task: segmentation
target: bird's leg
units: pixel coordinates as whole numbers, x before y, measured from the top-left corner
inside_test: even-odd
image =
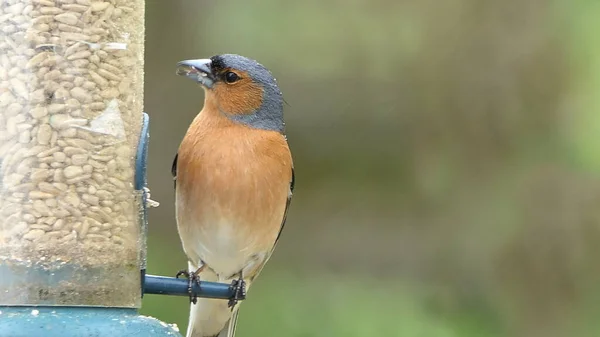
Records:
[[[232,289],[233,293],[233,297],[229,300],[228,305],[231,309],[232,312],[239,300],[244,300],[246,296],[246,284],[243,278],[242,272],[240,272],[239,277],[239,279],[235,280],[233,280],[230,289]]]
[[[197,300],[196,296],[192,294],[192,283],[193,273],[191,274],[186,270],[180,270],[176,275],[175,277],[178,278],[181,276],[185,276],[188,280],[188,292],[190,300],[190,302],[196,304]]]
[[[191,273],[186,270],[181,270],[176,274],[176,278],[178,278],[183,275],[184,276],[188,279],[188,292],[190,300],[191,303],[196,304],[197,302],[197,295],[192,292],[192,287],[194,282],[200,284],[200,282],[199,273],[204,269],[205,265],[204,264],[194,272]]]

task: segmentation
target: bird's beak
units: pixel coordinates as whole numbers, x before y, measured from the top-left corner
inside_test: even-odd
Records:
[[[214,75],[211,71],[211,59],[199,59],[197,60],[188,60],[182,61],[177,64],[177,74],[185,76],[199,83],[210,90],[213,86],[215,81]]]

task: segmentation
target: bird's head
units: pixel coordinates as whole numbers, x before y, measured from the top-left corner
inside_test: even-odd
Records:
[[[215,55],[209,59],[184,60],[178,63],[177,74],[187,77],[201,84],[206,94],[205,102],[214,104],[220,112],[232,120],[256,128],[284,132],[283,109],[283,101],[282,94],[272,74],[263,66],[254,60],[235,54]]]

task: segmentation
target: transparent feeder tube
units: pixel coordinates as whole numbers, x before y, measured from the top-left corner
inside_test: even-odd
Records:
[[[126,307],[138,307],[140,303],[140,245],[144,240],[139,221],[140,196],[134,189],[134,160],[141,129],[143,94],[144,0],[1,0],[0,5],[0,305],[80,305]]]

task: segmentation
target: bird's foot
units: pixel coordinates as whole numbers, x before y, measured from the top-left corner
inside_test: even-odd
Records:
[[[197,296],[192,290],[193,284],[194,282],[198,284],[200,284],[200,280],[199,276],[195,273],[191,273],[186,270],[180,270],[176,275],[175,277],[178,278],[181,276],[185,276],[188,280],[188,292],[190,300],[191,303],[196,304],[197,302]]]
[[[228,306],[232,311],[235,306],[240,300],[244,300],[246,297],[246,284],[242,277],[241,276],[238,280],[234,280],[231,285],[230,288],[233,292],[233,297],[229,300],[228,305]]]
[[[187,278],[189,278],[190,275],[188,271],[186,270],[182,270],[178,271],[178,272],[175,277],[178,278],[183,275],[184,276]]]

